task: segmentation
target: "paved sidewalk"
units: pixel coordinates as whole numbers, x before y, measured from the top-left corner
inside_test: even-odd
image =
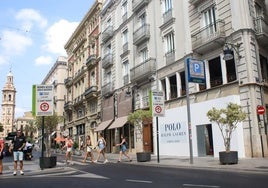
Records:
[[[244,172],[248,171],[255,172],[268,173],[268,158],[247,158],[239,159],[238,164],[228,165],[221,165],[218,158],[210,157],[193,157],[193,164],[190,164],[190,157],[164,156],[159,156],[159,163],[156,155],[151,155],[151,160],[146,162],[137,162],[135,154],[129,154],[133,159],[131,163],[123,156],[122,163],[125,163],[135,165],[156,166],[161,167],[184,168],[190,168],[214,170],[244,171]],[[38,172],[42,171],[39,166],[39,158],[35,158],[31,161],[24,161],[24,171],[29,173],[30,172],[35,173],[33,172]],[[12,174],[13,170],[13,162],[4,162],[4,174]],[[107,157],[110,163],[116,163],[118,159],[119,154],[113,154],[107,153]],[[81,165],[82,156],[78,156],[74,155],[74,163],[80,163]],[[64,167],[63,161],[58,161],[56,168],[60,168]],[[43,171],[46,171],[50,169],[45,169]],[[59,155],[65,155],[63,154],[56,154]],[[95,156],[96,158],[96,153]]]

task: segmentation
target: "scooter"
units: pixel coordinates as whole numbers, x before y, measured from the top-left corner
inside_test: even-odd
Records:
[[[24,159],[27,160],[31,160],[33,158],[32,151],[32,146],[27,146],[26,150],[24,150]]]

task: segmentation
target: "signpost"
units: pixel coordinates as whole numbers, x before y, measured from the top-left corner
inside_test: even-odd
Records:
[[[32,103],[33,113],[35,116],[42,116],[42,138],[41,149],[42,149],[40,161],[40,166],[42,170],[44,165],[43,163],[44,153],[44,116],[52,116],[53,114],[53,85],[35,85],[34,84],[32,94],[33,92],[33,99]]]
[[[193,164],[193,156],[192,139],[192,135],[191,116],[190,108],[189,89],[189,82],[192,82],[200,84],[204,84],[206,83],[205,74],[205,66],[203,61],[190,58],[186,58],[185,63],[185,72],[186,88],[187,106],[188,127],[189,137],[189,141],[190,159],[190,164]]]
[[[152,112],[153,116],[156,116],[156,127],[157,143],[157,159],[158,163],[160,162],[159,155],[159,133],[158,118],[159,116],[163,116],[165,115],[164,100],[164,92],[162,91],[152,91]]]

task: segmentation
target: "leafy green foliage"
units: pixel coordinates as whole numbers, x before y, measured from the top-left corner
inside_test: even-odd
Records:
[[[142,122],[143,121],[147,119],[151,119],[152,117],[152,115],[150,111],[144,110],[138,110],[134,112],[129,114],[128,117],[128,121],[134,125],[140,125]]]
[[[221,132],[224,142],[225,147],[225,151],[228,152],[230,151],[230,143],[232,136],[233,131],[237,128],[237,124],[242,121],[245,120],[246,116],[246,113],[242,111],[242,110],[241,106],[233,103],[228,103],[227,107],[222,109],[217,109],[214,107],[210,110],[207,112],[207,116],[211,122],[216,122]]]
[[[44,119],[44,128],[46,133],[50,134],[54,131],[55,131],[58,124],[63,121],[63,117],[61,116],[57,116],[55,112],[53,116],[45,116]],[[40,129],[42,128],[42,118],[41,116],[37,116],[36,119],[36,124],[39,130]]]

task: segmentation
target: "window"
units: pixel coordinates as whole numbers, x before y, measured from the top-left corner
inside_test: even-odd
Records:
[[[222,85],[223,81],[222,80],[222,72],[220,57],[218,57],[208,61],[209,67],[210,80],[211,88],[216,87],[214,86]]]
[[[208,9],[203,12],[203,23],[206,29],[207,36],[208,35],[215,33],[217,30],[216,19],[215,12],[215,8],[214,6]]]
[[[128,60],[127,60],[123,62],[122,66],[122,70],[123,72],[122,71],[124,85],[128,84],[129,82],[129,64]]]
[[[236,71],[235,62],[234,58],[230,60],[227,60],[225,63],[226,68],[227,80],[228,83],[236,80],[237,79],[236,75]],[[232,55],[234,55],[233,53],[232,51]]]
[[[91,71],[90,76],[90,85],[92,86],[96,86],[96,80],[95,71]]]
[[[106,81],[107,83],[111,83],[111,72],[107,72],[106,77]]]
[[[127,60],[123,62],[123,76],[130,74],[129,73],[129,64],[128,60]]]
[[[90,50],[90,54],[93,55],[91,54],[96,54],[95,44],[92,44]]]
[[[164,10],[164,14],[165,13],[171,10],[172,8],[172,0],[163,0],[164,2],[164,8],[163,6]]]
[[[110,54],[112,50],[111,49],[111,44],[110,44],[106,46],[104,53],[105,55]]]
[[[124,22],[127,18],[127,1],[125,1],[124,3],[123,1],[122,8],[122,18]]]
[[[140,26],[144,26],[146,23],[146,16],[144,12],[139,18],[140,24]]]
[[[176,75],[169,77],[170,89],[170,99],[178,98],[177,97],[177,86]]]
[[[124,30],[122,34],[124,36],[122,37],[123,45],[124,45],[128,43],[128,30],[126,30],[128,29]]]
[[[148,53],[147,48],[145,48],[141,50],[140,53],[140,57],[141,63],[144,62],[148,59]]]
[[[166,46],[166,54],[173,52],[174,52],[175,47],[174,40],[174,33],[172,32],[173,33],[169,33],[169,34],[165,36]]]
[[[97,108],[98,104],[97,105],[97,100],[93,100],[95,101],[91,101],[89,105],[89,109],[91,114],[92,114],[97,112]]]
[[[150,88],[148,87],[141,90],[143,91],[141,91],[142,97],[142,107],[148,107],[149,105],[149,94]]]

